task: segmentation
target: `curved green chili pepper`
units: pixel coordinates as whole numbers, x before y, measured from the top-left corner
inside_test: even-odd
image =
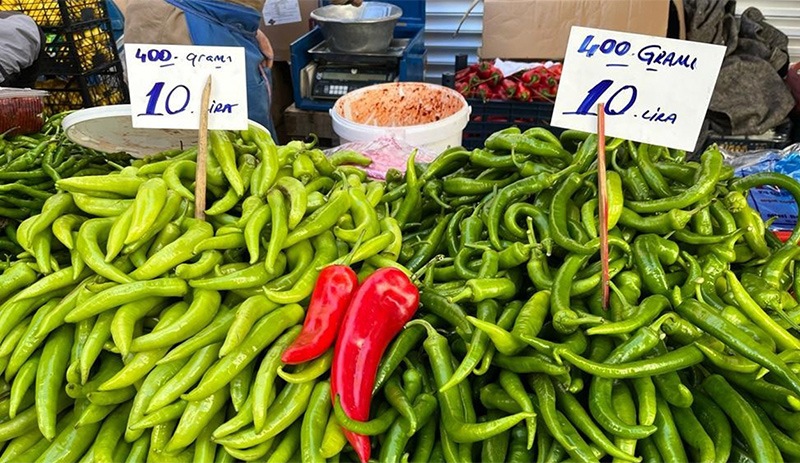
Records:
[[[648,201],[629,201],[627,204],[630,209],[638,213],[648,213],[665,212],[672,209],[681,209],[700,201],[713,191],[722,173],[723,159],[722,155],[717,149],[708,149],[701,156],[701,172],[700,176],[691,186],[681,193],[669,197]]]
[[[460,443],[470,443],[480,441],[505,431],[524,419],[531,416],[526,413],[521,413],[499,419],[491,422],[477,423],[470,423],[464,422],[464,416],[459,391],[453,387],[443,392],[439,393],[443,427],[453,440]],[[431,325],[423,320],[415,320],[406,325],[411,326],[419,324],[425,327],[428,336],[423,345],[433,365],[433,371],[436,384],[440,389],[452,376],[452,368],[451,357],[447,340],[436,332]]]

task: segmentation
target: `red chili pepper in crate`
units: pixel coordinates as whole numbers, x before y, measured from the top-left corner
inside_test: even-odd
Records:
[[[417,310],[419,301],[419,290],[402,271],[390,267],[377,270],[365,280],[356,292],[345,315],[335,347],[331,373],[331,392],[334,403],[337,395],[343,409],[350,418],[361,421],[369,420],[371,398],[377,369],[386,348]],[[369,437],[344,430],[345,435],[361,460],[366,463],[370,459],[371,447]]]
[[[552,100],[555,99],[557,91],[557,87],[552,87],[545,88],[541,91],[541,95],[544,99],[548,100]]]
[[[331,265],[323,269],[320,273],[310,300],[303,327],[300,334],[288,348],[282,354],[282,362],[288,364],[300,364],[314,359],[325,353],[334,343],[341,324],[342,319],[358,286],[358,279],[355,273],[349,266],[341,265]]]
[[[480,78],[485,79],[489,78],[494,67],[489,61],[483,61],[477,64],[477,74]]]
[[[502,81],[500,85],[500,90],[504,99],[514,98],[515,95],[519,86],[515,81],[507,78]]]
[[[555,75],[559,77],[561,76],[563,64],[561,63],[554,63],[549,69],[550,72]]]
[[[460,93],[465,96],[469,95],[471,88],[466,82],[456,82],[455,85],[455,90],[456,90]]]
[[[492,64],[488,62],[483,62],[479,65],[479,69],[477,75],[481,79],[493,85],[498,85],[504,78],[503,72],[496,67]]]
[[[479,85],[475,88],[475,97],[479,98],[485,101],[489,99],[493,92],[492,87],[488,83],[484,82]]]
[[[467,82],[468,86],[472,87],[476,87],[482,83],[484,82],[481,79],[477,74],[472,74]]]
[[[551,73],[551,75],[547,76],[546,80],[545,81],[548,88],[553,88],[557,86],[559,82],[559,78],[555,75]]]
[[[461,80],[468,79],[472,75],[476,75],[479,69],[479,64],[473,64],[469,66],[458,71],[455,75],[455,80]]]
[[[531,85],[539,81],[539,76],[535,69],[529,69],[522,74],[520,78],[521,82],[526,85]]]
[[[527,87],[523,86],[518,86],[514,98],[523,102],[527,102],[532,101],[533,96],[531,91]]]

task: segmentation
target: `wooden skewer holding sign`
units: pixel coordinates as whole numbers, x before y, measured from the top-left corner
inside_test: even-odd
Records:
[[[597,111],[598,159],[598,180],[599,202],[598,206],[599,212],[599,228],[601,263],[602,272],[601,281],[603,306],[604,310],[608,310],[609,294],[609,256],[608,233],[608,197],[606,177],[606,150],[604,108],[604,103],[599,103]]]
[[[197,161],[195,187],[195,218],[201,220],[205,220],[207,168],[208,146],[208,113],[207,109],[209,104],[212,80],[210,74],[202,91],[199,131]]]

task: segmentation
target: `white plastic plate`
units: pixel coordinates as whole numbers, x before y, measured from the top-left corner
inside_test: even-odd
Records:
[[[178,148],[186,148],[197,145],[198,137],[198,130],[157,129],[132,128],[131,112],[130,105],[111,105],[79,110],[65,117],[62,122],[62,126],[68,138],[79,145],[105,153],[126,152],[137,158],[143,158],[166,150]],[[264,127],[250,120],[250,123],[266,131]]]

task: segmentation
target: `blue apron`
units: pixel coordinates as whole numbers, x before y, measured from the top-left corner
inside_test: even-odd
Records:
[[[184,12],[187,25],[192,43],[196,45],[213,46],[226,46],[243,47],[245,51],[248,107],[248,118],[261,124],[269,130],[273,138],[277,140],[273,123],[270,115],[271,95],[271,70],[262,64],[264,59],[256,39],[256,34],[261,17],[259,12],[251,8],[218,0],[163,0]]]

